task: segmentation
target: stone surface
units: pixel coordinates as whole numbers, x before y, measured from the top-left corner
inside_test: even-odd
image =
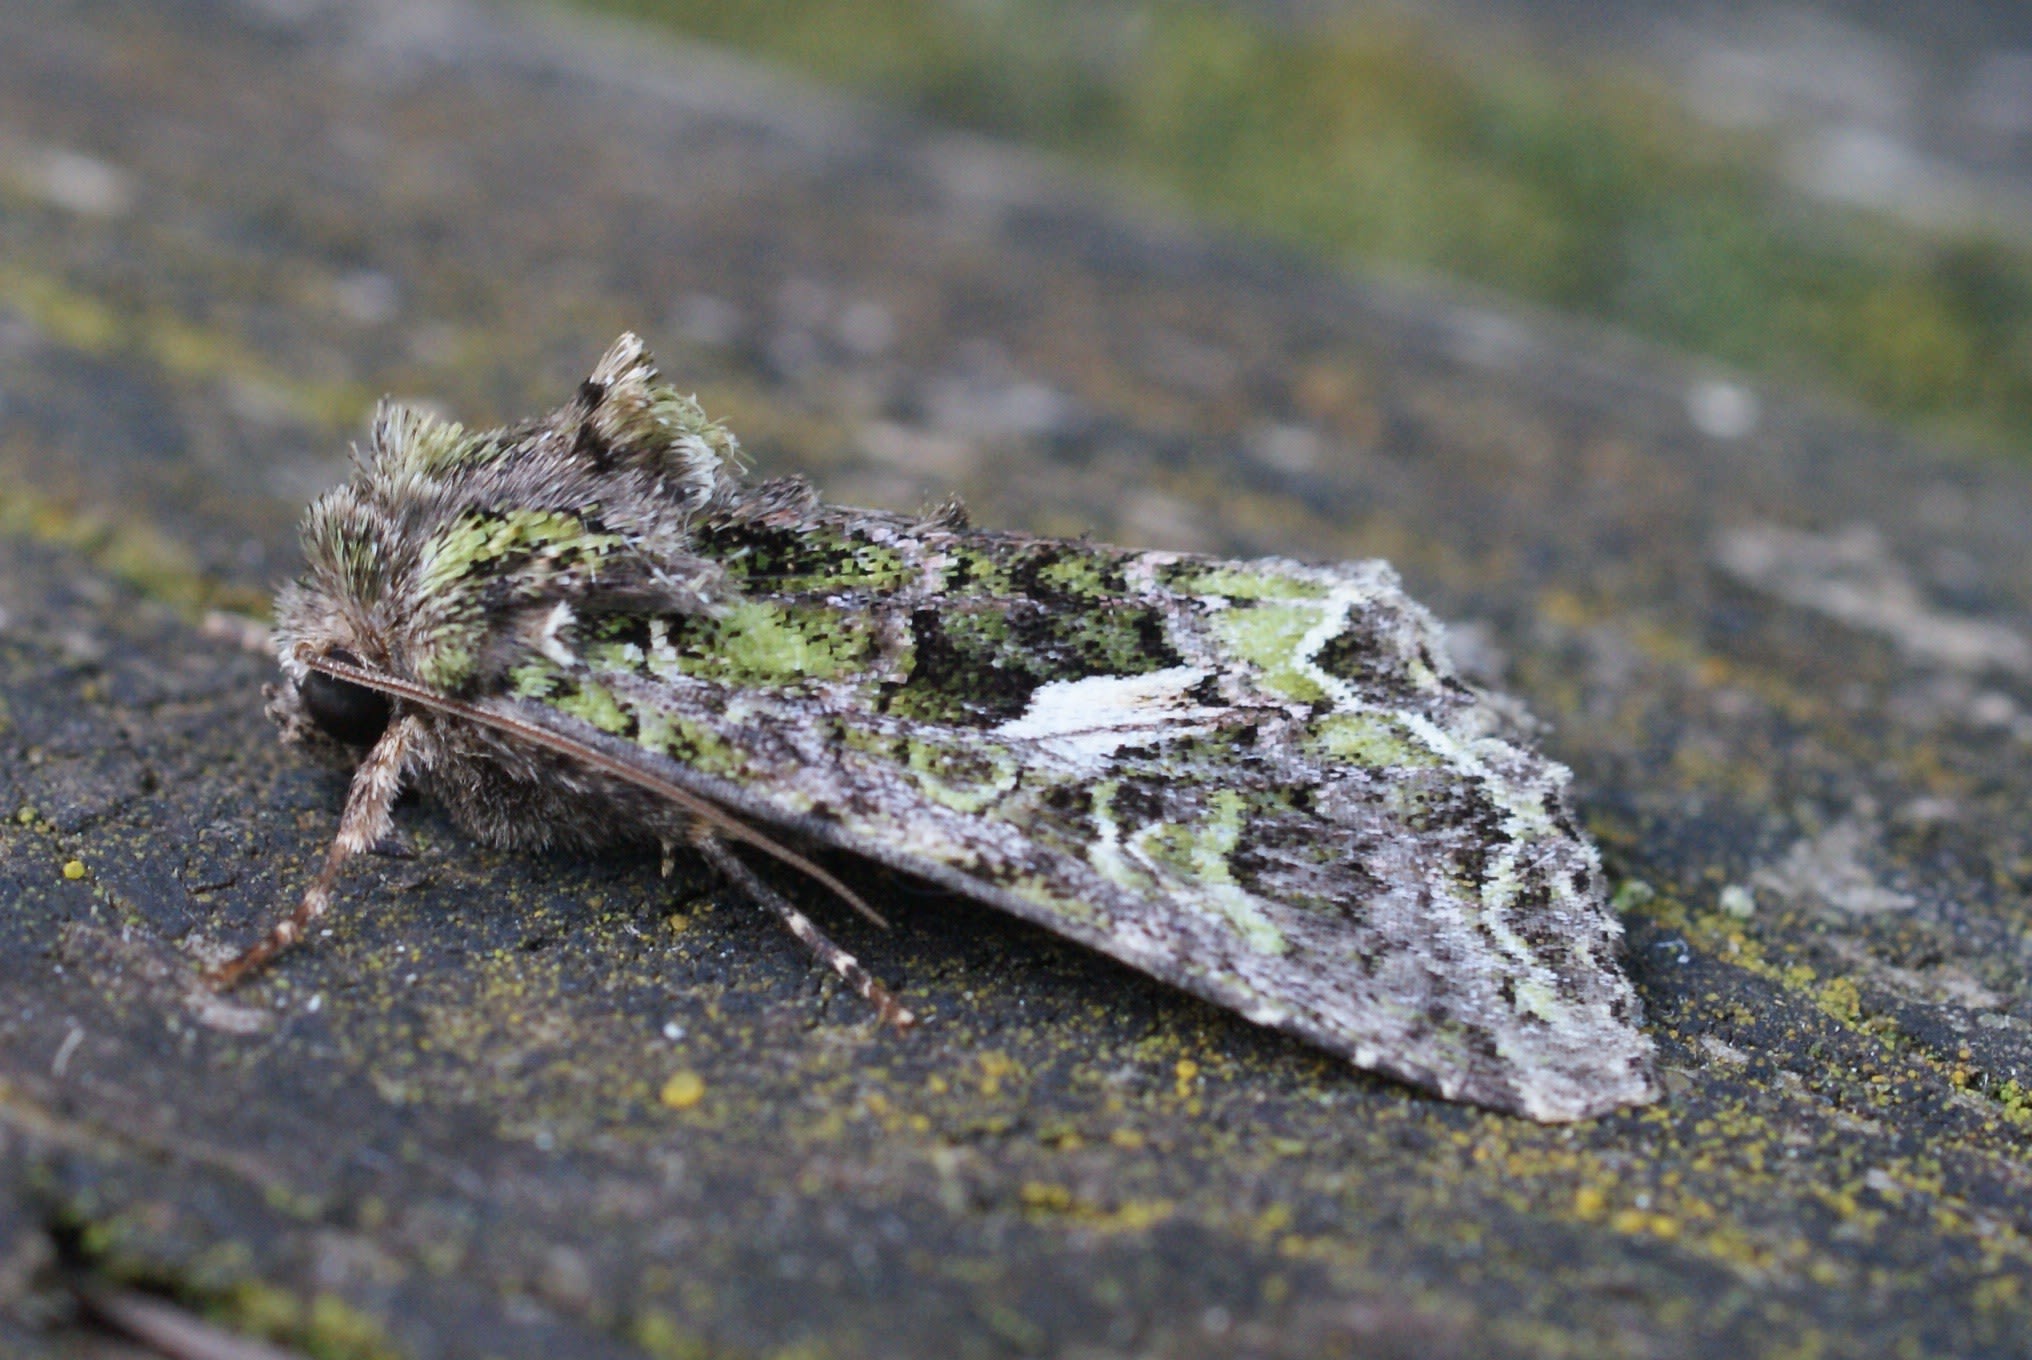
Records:
[[[449,3],[64,3],[0,10],[0,1152],[0,1345],[58,1355],[94,1345],[57,1278],[138,1291],[319,1355],[503,1356],[1916,1354],[2012,1351],[2032,1321],[2031,996],[2032,475],[1952,456],[1618,340],[1447,295],[1349,282],[1115,200],[1011,151],[905,126],[725,61],[553,17]],[[203,603],[245,606],[289,569],[297,507],[336,475],[373,395],[390,388],[486,421],[542,408],[625,326],[641,330],[770,470],[807,470],[837,499],[907,507],[957,489],[982,522],[1180,547],[1395,559],[1416,596],[1461,622],[1461,652],[1539,712],[1616,877],[1671,1093],[1660,1107],[1556,1129],[1416,1097],[971,905],[862,871],[894,930],[809,905],[929,1019],[907,1039],[879,1032],[776,931],[684,866],[505,856],[475,848],[421,804],[401,809],[402,844],[348,879],[330,934],[227,1001],[194,990],[194,962],[246,939],[293,895],[333,827],[343,779],[278,749],[259,714],[263,663],[194,625]]]

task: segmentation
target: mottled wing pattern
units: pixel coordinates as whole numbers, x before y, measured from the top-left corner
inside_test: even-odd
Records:
[[[1490,705],[1451,674],[1436,626],[1380,561],[1319,568],[1278,560],[1241,562],[997,535],[823,506],[775,516],[736,509],[698,526],[692,550],[725,570],[732,598],[712,615],[586,617],[565,645],[528,653],[495,703],[527,720],[625,751],[743,814],[908,870],[1022,916],[1249,1017],[1441,1094],[1544,1119],[1580,1118],[1656,1096],[1636,998],[1617,963],[1621,929],[1605,904],[1598,858],[1565,806],[1566,770],[1505,739]],[[784,505],[781,486],[750,504]]]

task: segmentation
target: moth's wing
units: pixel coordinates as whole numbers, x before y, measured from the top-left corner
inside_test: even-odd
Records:
[[[857,598],[813,594],[685,645],[592,654],[580,674],[554,677],[544,703],[517,706],[525,721],[566,727],[742,814],[910,871],[1052,929],[1255,1020],[1442,1095],[1547,1120],[1578,1119],[1657,1096],[1639,1002],[1619,966],[1620,926],[1606,905],[1597,855],[1565,807],[1566,770],[1503,738],[1490,705],[1450,675],[1434,624],[1381,562],[1319,569],[1278,562],[1235,563],[1079,548],[1098,568],[1083,603],[1054,598],[1035,573],[974,571],[972,593],[943,576]]]

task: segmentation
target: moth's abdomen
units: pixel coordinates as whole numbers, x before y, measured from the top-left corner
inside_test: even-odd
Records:
[[[652,843],[688,832],[691,819],[640,789],[551,752],[516,742],[512,737],[449,721],[438,724],[432,735],[437,748],[419,783],[465,832],[489,844],[506,848],[595,848]]]

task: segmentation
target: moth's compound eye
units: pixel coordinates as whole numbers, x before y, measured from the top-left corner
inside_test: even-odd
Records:
[[[388,724],[391,712],[388,699],[384,695],[355,683],[312,670],[301,683],[298,692],[312,720],[321,731],[338,741],[353,746],[370,746],[379,739]]]

